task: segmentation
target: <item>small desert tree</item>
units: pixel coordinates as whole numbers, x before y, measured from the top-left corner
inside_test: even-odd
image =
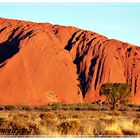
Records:
[[[114,110],[117,104],[118,103],[122,104],[121,105],[127,102],[128,100],[129,95],[130,97],[130,88],[128,84],[126,83],[105,83],[104,85],[103,83],[100,89],[100,95],[105,95],[107,99],[107,101],[110,106],[112,110]]]

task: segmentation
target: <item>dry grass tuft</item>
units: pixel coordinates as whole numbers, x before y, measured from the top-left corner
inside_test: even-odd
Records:
[[[46,113],[41,113],[39,116],[40,118],[44,120],[49,118],[54,119],[56,119],[57,116],[53,113],[51,112],[44,112]]]
[[[138,118],[134,120],[133,123],[134,125],[138,125],[140,128],[140,118]]]
[[[116,122],[115,118],[113,116],[111,119],[101,118],[99,120],[101,124],[103,123],[107,126],[109,126]]]
[[[105,127],[105,123],[104,125],[101,121],[98,121],[94,124],[93,135],[98,136],[102,136],[105,131],[106,125]]]
[[[57,125],[59,121],[58,118],[54,113],[50,112],[45,112],[47,113],[42,113],[38,116],[41,118],[40,125],[47,128],[48,129],[53,130],[51,129],[55,129],[53,128],[57,126],[55,125]]]
[[[30,120],[31,119],[31,115],[26,113],[27,112],[21,112],[23,113],[16,114],[13,116],[13,120],[20,120],[18,121],[25,120]]]
[[[108,115],[113,116],[119,116],[123,114],[121,113],[123,112],[119,111],[113,110],[115,111],[111,111],[107,112]]]
[[[60,123],[60,126],[59,124],[58,129],[62,135],[71,135],[72,134],[73,135],[77,135],[79,132],[81,128],[81,124],[80,120],[73,119],[71,120],[66,120]]]

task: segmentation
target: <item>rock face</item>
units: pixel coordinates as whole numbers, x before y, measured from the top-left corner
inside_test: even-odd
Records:
[[[97,101],[101,98],[99,95],[99,90],[101,85],[106,82],[127,82],[131,86],[133,103],[136,104],[140,104],[140,48],[133,45],[115,40],[111,40],[94,32],[82,30],[74,27],[69,27],[54,25],[47,23],[35,23],[1,18],[0,21],[0,104],[17,104],[38,105],[55,102],[68,103],[91,102]]]

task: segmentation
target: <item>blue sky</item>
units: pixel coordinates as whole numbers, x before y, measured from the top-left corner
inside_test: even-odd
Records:
[[[78,27],[89,30],[92,30],[106,36],[111,39],[113,38],[116,39],[131,43],[132,44],[140,46],[140,3],[86,3],[34,3],[1,3],[0,6],[0,17],[17,19],[34,21],[37,22],[49,22],[54,24],[69,25]]]

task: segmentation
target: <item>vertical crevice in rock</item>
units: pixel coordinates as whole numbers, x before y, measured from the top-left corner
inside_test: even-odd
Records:
[[[101,64],[101,60],[100,58],[98,65],[97,74],[96,72],[96,77],[94,87],[95,91],[98,83],[99,77],[99,75]]]
[[[134,96],[136,94],[137,90],[137,78],[135,77],[134,90]]]

